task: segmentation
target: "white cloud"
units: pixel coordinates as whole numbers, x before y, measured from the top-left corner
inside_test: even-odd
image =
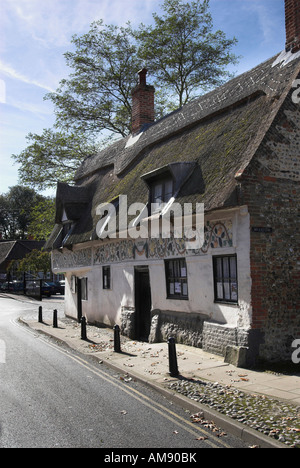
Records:
[[[27,101],[21,101],[13,99],[11,99],[6,103],[16,109],[20,110],[23,112],[29,112],[42,119],[47,118],[49,119],[50,116],[53,116],[53,111],[50,107],[50,106],[45,103],[37,104]]]
[[[28,77],[19,72],[9,65],[4,63],[0,60],[0,71],[4,74],[9,77],[30,85],[36,86],[43,89],[51,92],[55,91],[47,85],[36,80]]]
[[[123,26],[128,20],[139,23],[147,18],[151,18],[151,13],[160,4],[160,0],[144,0],[142,6],[140,0],[130,0],[125,3],[124,0],[38,0],[1,0],[3,11],[7,21],[13,17],[18,23],[16,29],[31,36],[33,40],[39,42],[41,46],[49,48],[54,45],[57,47],[67,47],[73,34],[86,32],[92,22],[101,19],[106,23],[115,23]]]
[[[50,92],[57,88],[60,80],[68,75],[70,71],[66,65],[63,53],[72,49],[71,39],[74,34],[82,35],[88,31],[92,22],[101,19],[107,24],[125,25],[129,20],[136,25],[143,21],[147,23],[152,20],[152,13],[162,1],[160,0],[144,0],[142,6],[139,0],[83,0],[0,0],[1,13],[0,18],[0,33],[2,32],[4,41],[0,40],[0,47],[3,51],[2,60],[3,72],[9,77],[37,86]]]
[[[5,103],[6,101],[6,88],[5,81],[1,79],[0,80],[0,103]]]
[[[263,39],[264,43],[272,43],[276,39],[278,18],[277,14],[278,3],[273,4],[274,0],[270,1],[269,3],[263,2],[260,0],[246,0],[243,4],[244,9],[256,15],[258,20],[258,22]],[[274,6],[274,4],[277,8],[272,8],[271,5]],[[282,18],[279,19],[282,20]]]

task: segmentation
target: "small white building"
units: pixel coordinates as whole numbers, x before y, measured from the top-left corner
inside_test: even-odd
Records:
[[[159,341],[175,335],[178,342],[187,343],[224,356],[230,348],[238,349],[244,365],[251,365],[257,357],[269,360],[287,359],[294,338],[300,335],[299,274],[299,218],[296,214],[300,204],[300,136],[300,109],[294,98],[295,80],[300,77],[299,49],[294,47],[278,55],[158,121],[153,121],[154,103],[154,88],[146,84],[146,69],[139,73],[139,83],[133,91],[133,134],[85,160],[75,177],[75,186],[58,183],[56,225],[46,246],[52,250],[53,273],[65,273],[65,314],[79,320],[83,314],[90,323],[112,325],[119,324],[123,333],[137,340]],[[124,236],[124,224],[120,216],[121,200],[126,195],[128,208],[138,202],[146,206],[147,212],[141,224],[138,211],[128,213],[128,220],[136,231],[162,215],[163,202],[171,209],[174,203],[193,206],[195,219],[195,204],[204,204],[204,239],[197,248],[187,248],[187,237],[176,237],[173,231],[165,239],[160,229],[159,236]],[[101,238],[99,207],[109,203],[116,209],[116,237]],[[155,214],[149,210],[152,203],[162,204]],[[299,8],[294,19],[299,21]],[[176,222],[176,214],[172,219],[172,227]],[[278,294],[285,298],[280,302]]]

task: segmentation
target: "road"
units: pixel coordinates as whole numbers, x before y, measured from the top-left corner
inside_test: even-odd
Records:
[[[17,317],[36,313],[37,307],[31,303],[7,298],[0,296],[0,448],[100,448],[105,449],[103,453],[112,458],[122,449],[129,455],[131,449],[148,448],[152,453],[154,449],[162,449],[159,453],[179,451],[187,453],[196,453],[201,448],[242,448],[246,445],[238,439],[227,435],[219,438],[199,424],[193,424],[188,413],[173,404],[161,395],[145,386],[134,381],[126,382],[114,371],[66,348],[20,324]]]

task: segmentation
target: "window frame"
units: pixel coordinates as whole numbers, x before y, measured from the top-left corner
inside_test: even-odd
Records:
[[[184,300],[189,300],[188,283],[188,276],[186,258],[177,258],[175,259],[169,259],[164,261],[165,265],[166,288],[167,292],[167,299]],[[176,284],[179,285],[180,283],[180,293],[176,292]],[[184,289],[184,284],[186,284],[186,294],[183,293]],[[172,275],[170,275],[170,266],[172,263]],[[185,275],[182,275],[182,271],[183,267],[185,270]],[[172,288],[174,288],[174,292],[171,291]],[[175,286],[171,287],[172,283]],[[179,272],[181,274],[175,274]]]
[[[169,174],[165,174],[155,178],[151,183],[150,188],[150,202],[151,206],[156,205],[157,207],[155,211],[153,212],[157,212],[161,210],[163,206],[167,204],[174,195],[174,182],[173,177]],[[157,198],[155,198],[155,189],[160,183],[162,186],[161,199],[161,203],[157,202]],[[172,189],[171,187],[171,192],[167,191],[167,183],[171,183]],[[166,197],[167,193],[169,198],[167,200]],[[171,193],[171,196],[168,195]]]
[[[72,232],[75,225],[75,224],[73,221],[69,220],[63,222],[61,228],[61,245],[63,246],[66,242],[70,236]]]
[[[217,255],[213,256],[213,270],[214,292],[214,303],[225,303],[234,305],[238,304],[239,297],[238,282],[238,278],[237,255],[235,254],[230,254],[226,255]],[[227,259],[228,273],[227,277],[224,272],[225,268],[225,259]],[[221,266],[222,270],[221,275],[218,273],[218,263],[221,259]],[[232,267],[231,260],[235,260],[235,273],[232,272]],[[220,296],[219,292],[222,287],[222,299]],[[228,297],[228,292],[229,294],[230,297]]]
[[[102,269],[102,289],[105,290],[111,290],[111,266],[109,265],[107,266],[103,266]],[[107,282],[105,285],[105,278],[107,278]],[[108,274],[108,275],[105,273],[107,270]]]

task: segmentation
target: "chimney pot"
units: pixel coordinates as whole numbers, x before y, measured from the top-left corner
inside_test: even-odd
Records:
[[[138,72],[139,78],[139,84],[142,85],[146,85],[146,77],[148,70],[145,68],[144,68]]]

